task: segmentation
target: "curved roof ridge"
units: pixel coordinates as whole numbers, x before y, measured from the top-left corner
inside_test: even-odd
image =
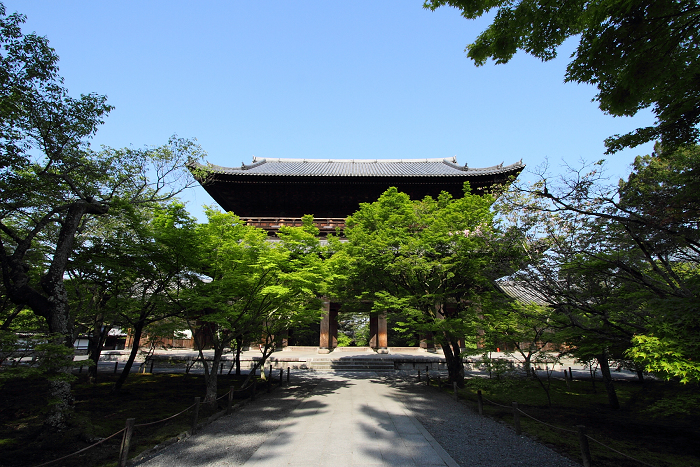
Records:
[[[390,159],[357,159],[307,158],[269,158],[259,159],[255,157],[253,159],[253,163],[265,162],[274,162],[309,163],[388,163],[394,163],[407,162],[411,163],[428,162],[443,162],[449,159],[443,158],[412,158]],[[456,158],[452,157],[452,162],[456,162]]]
[[[490,172],[496,171],[503,172],[518,168],[525,167],[521,159],[520,161],[504,166],[503,162],[497,165],[492,166],[488,167],[478,168],[466,168],[463,170],[470,172],[479,172],[492,171]]]
[[[191,164],[192,168],[200,167],[213,174],[222,174],[256,176],[275,176],[352,177],[475,177],[497,175],[505,173],[518,173],[526,166],[520,161],[506,166],[502,163],[491,167],[474,168],[457,164],[455,159],[351,159],[347,160],[335,159],[318,159],[314,160],[306,159],[278,159],[256,158],[251,165],[242,164],[238,167],[224,167],[212,164],[202,165],[198,163]]]

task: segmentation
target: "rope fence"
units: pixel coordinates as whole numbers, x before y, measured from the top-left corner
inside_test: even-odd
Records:
[[[86,451],[100,444],[101,444],[110,439],[125,431],[125,429],[122,429],[116,432],[109,436],[91,445],[80,450],[70,454],[57,459],[52,460],[38,465],[35,467],[41,467],[49,465],[64,460],[68,458]]]
[[[500,404],[487,398],[482,395],[481,390],[477,390],[477,398],[479,414],[483,416],[482,407],[483,401],[498,407],[513,410],[516,434],[520,435],[521,431],[519,415],[521,414],[535,421],[536,422],[557,430],[578,435],[584,467],[592,467],[592,460],[588,440],[595,442],[601,446],[638,463],[645,466],[651,467],[655,466],[621,452],[593,438],[585,433],[585,426],[577,425],[575,430],[560,427],[540,420],[525,412],[519,408],[517,402],[513,402],[511,406]]]
[[[586,435],[588,439],[606,448],[623,456],[641,464],[645,466],[652,467],[657,467],[653,465],[632,457],[613,448],[604,444],[601,442],[587,435]]]
[[[125,467],[127,463],[131,439],[134,428],[138,428],[151,426],[171,420],[193,409],[194,409],[190,434],[194,434],[197,428],[200,403],[200,397],[195,397],[195,402],[183,410],[175,414],[160,420],[146,423],[136,424],[134,418],[127,419],[125,427],[91,445],[65,456],[34,466],[37,467],[44,467],[64,460],[82,453],[111,439],[118,435],[123,433],[123,437],[120,449],[118,467]],[[219,401],[228,396],[228,405],[224,412],[228,415],[232,412],[232,403],[234,394],[250,391],[250,399],[254,400],[257,384],[257,380],[253,379],[248,385],[236,390],[232,385],[228,391],[214,401]],[[287,383],[289,384],[289,377],[290,369],[287,367]],[[280,379],[279,384],[282,385],[282,373],[280,373]],[[271,384],[271,373],[268,382],[268,386]]]

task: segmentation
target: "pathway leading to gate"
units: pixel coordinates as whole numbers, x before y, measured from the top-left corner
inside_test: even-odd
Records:
[[[245,406],[230,416],[221,418],[191,437],[167,448],[149,460],[138,464],[151,467],[195,466],[223,466],[242,465],[256,467],[281,466],[451,466],[514,466],[535,465],[539,467],[572,466],[576,464],[528,438],[516,436],[512,430],[489,419],[481,417],[443,393],[392,374],[338,372],[334,373],[300,373],[296,375],[297,385],[291,388],[278,389]]]

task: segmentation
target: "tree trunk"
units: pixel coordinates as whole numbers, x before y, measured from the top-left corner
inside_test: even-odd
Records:
[[[105,340],[110,328],[109,326],[103,326],[103,320],[99,316],[94,325],[93,331],[89,340],[88,355],[88,359],[95,363],[89,369],[90,378],[94,381],[97,376],[99,359],[104,345]]]
[[[599,363],[604,382],[608,397],[610,407],[616,410],[620,408],[619,402],[617,397],[612,378],[609,366],[608,358],[606,352],[597,356],[596,357]]]
[[[135,324],[132,342],[132,348],[129,357],[123,370],[113,389],[114,392],[118,392],[122,387],[129,375],[133,364],[138,353],[141,339],[145,323],[140,321]]]
[[[528,376],[529,378],[532,374],[532,370],[531,363],[532,353],[528,352],[527,354],[523,353],[520,354],[524,357],[524,359],[523,366],[525,370],[527,378]]]
[[[50,430],[64,430],[68,425],[68,418],[72,411],[73,403],[70,381],[72,377],[73,355],[73,324],[68,301],[68,297],[63,280],[69,258],[73,251],[74,238],[83,217],[86,213],[97,214],[105,214],[108,208],[83,201],[78,201],[71,204],[65,212],[57,238],[50,265],[39,281],[41,292],[30,285],[28,272],[31,268],[25,261],[25,256],[32,246],[34,235],[47,225],[52,217],[45,217],[38,224],[34,233],[30,234],[17,244],[11,256],[3,249],[3,278],[7,292],[15,304],[28,306],[38,315],[43,317],[47,320],[49,331],[57,338],[51,343],[65,346],[68,351],[62,352],[60,357],[53,360],[48,376],[51,404],[49,413],[43,425]]]
[[[464,388],[464,367],[460,352],[459,344],[457,340],[448,338],[445,346],[443,344],[443,350],[447,365],[450,384],[456,382],[459,388]]]
[[[208,403],[213,406],[215,406],[217,397],[218,387],[218,370],[223,352],[224,343],[214,343],[221,345],[216,345],[214,351],[214,355],[210,371],[206,361],[202,354],[202,358],[205,371],[205,377],[206,393],[204,403]]]
[[[243,342],[243,338],[244,337],[240,336],[236,338],[236,353],[235,360],[236,372],[236,376],[240,376],[241,374],[240,356],[241,354]]]
[[[60,431],[66,429],[68,425],[68,419],[72,413],[74,401],[71,390],[71,385],[73,361],[73,323],[70,315],[67,294],[62,280],[58,281],[45,280],[42,286],[49,297],[50,306],[47,312],[47,321],[50,333],[55,336],[53,344],[62,345],[71,350],[56,360],[51,369],[48,377],[49,383],[49,392],[51,401],[49,414],[44,421],[44,426],[52,431]]]
[[[11,325],[12,321],[17,317],[24,307],[23,305],[16,305],[12,313],[8,316],[0,327],[0,330],[9,330]]]

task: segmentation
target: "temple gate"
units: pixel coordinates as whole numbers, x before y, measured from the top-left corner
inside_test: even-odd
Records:
[[[346,217],[356,211],[361,203],[375,202],[383,192],[392,186],[416,200],[429,195],[435,198],[444,190],[456,198],[462,197],[464,183],[469,181],[472,193],[482,194],[495,184],[502,184],[515,177],[525,168],[522,161],[506,166],[502,164],[484,168],[473,168],[457,164],[456,158],[418,159],[255,159],[252,164],[238,167],[226,167],[194,163],[190,167],[195,177],[216,202],[225,210],[233,212],[250,225],[265,229],[273,237],[281,225],[300,226],[302,215],[312,214],[321,236],[343,231]],[[320,324],[319,353],[330,353],[337,345],[339,304],[325,301],[324,308],[326,312]],[[387,313],[370,314],[370,347],[380,353],[388,352]]]

